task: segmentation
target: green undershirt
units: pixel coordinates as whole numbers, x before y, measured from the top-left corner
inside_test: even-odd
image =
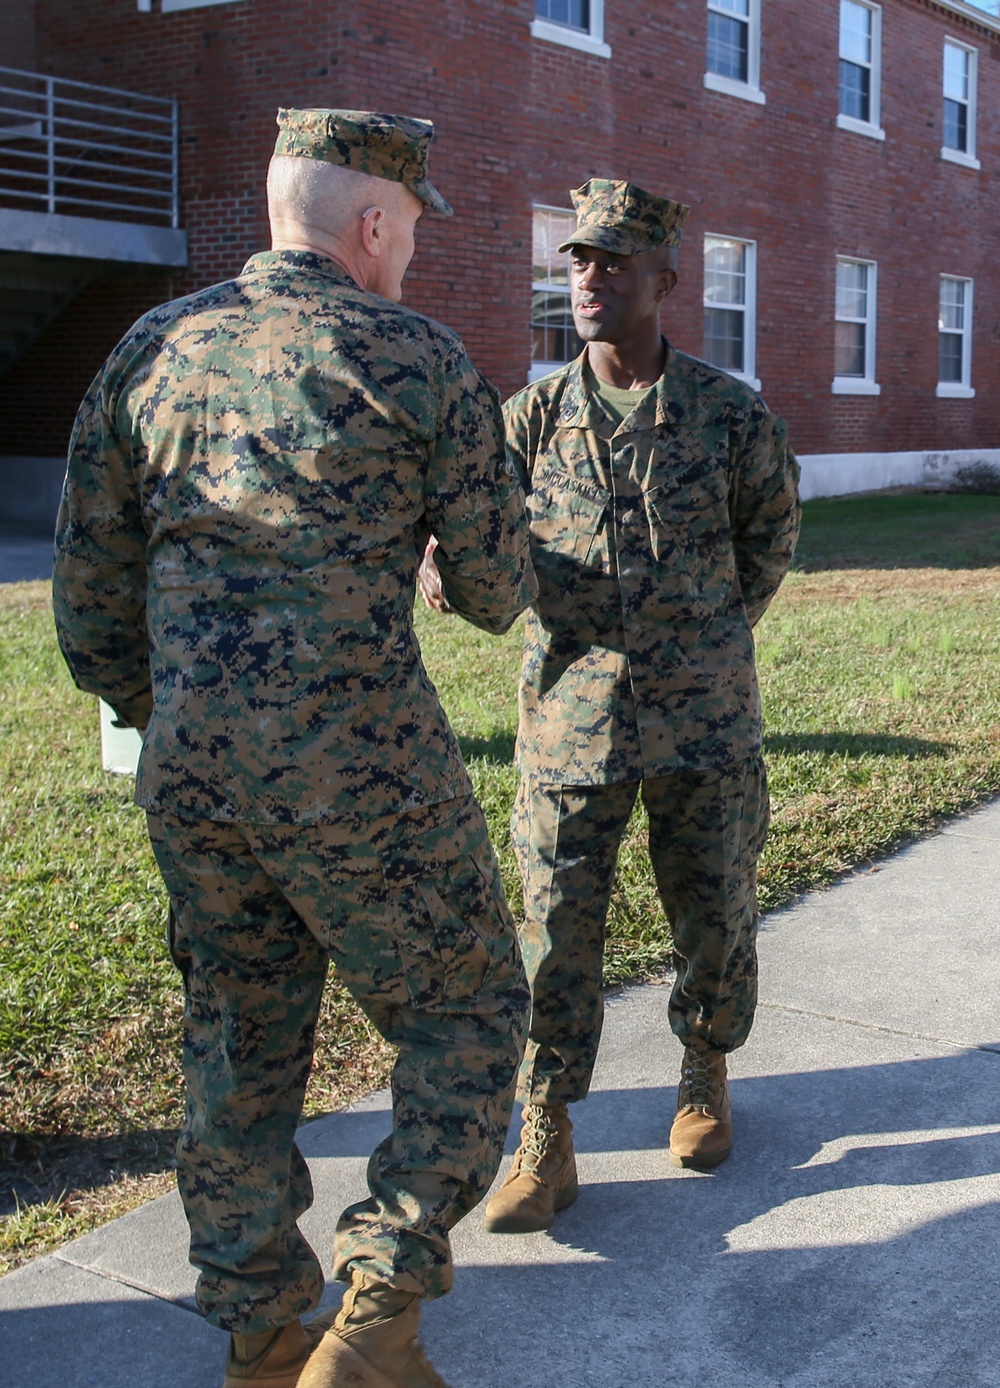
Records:
[[[617,387],[600,379],[588,364],[584,369],[584,381],[589,393],[596,398],[609,421],[612,434],[639,403],[652,387],[641,387],[637,389],[626,389]]]

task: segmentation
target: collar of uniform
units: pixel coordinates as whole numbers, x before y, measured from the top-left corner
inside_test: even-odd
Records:
[[[586,387],[585,370],[587,362],[587,347],[569,365],[560,402],[558,420],[559,426],[595,429],[605,424],[605,416],[598,401]]]
[[[679,409],[676,398],[676,351],[667,340],[663,338],[665,349],[665,357],[663,369],[652,391],[647,393],[619,428],[619,433],[641,431],[675,425],[679,417]]]
[[[311,251],[286,249],[257,252],[248,259],[241,273],[245,275],[284,268],[291,270],[308,270],[338,280],[348,281],[352,286],[355,282],[341,264],[330,257]]]
[[[673,425],[678,421],[678,408],[673,387],[676,352],[668,341],[664,339],[666,353],[663,370],[653,390],[647,393],[628,417],[629,427],[619,426],[618,433],[626,433],[653,429],[666,424]],[[570,364],[560,404],[558,424],[565,427],[594,428],[604,421],[604,416],[598,403],[586,388],[584,371],[588,350],[585,346],[580,355]]]

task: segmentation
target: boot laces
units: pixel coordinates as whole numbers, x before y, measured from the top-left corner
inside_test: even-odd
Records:
[[[712,1070],[715,1059],[707,1053],[695,1052],[686,1052],[682,1066],[681,1080],[683,1105],[694,1107],[710,1108],[714,1106],[715,1096],[712,1081]]]
[[[520,1164],[533,1168],[550,1156],[558,1133],[558,1128],[548,1109],[539,1105],[527,1105],[524,1110],[525,1126],[522,1136],[519,1150]]]

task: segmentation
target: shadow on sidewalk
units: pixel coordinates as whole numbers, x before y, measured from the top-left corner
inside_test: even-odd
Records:
[[[731,1160],[710,1176],[670,1169],[664,1150],[673,1104],[673,1089],[599,1091],[574,1110],[582,1184],[578,1202],[559,1216],[551,1232],[500,1248],[487,1235],[471,1235],[463,1254],[480,1265],[459,1267],[454,1295],[428,1309],[428,1342],[442,1372],[460,1388],[605,1385],[653,1388],[659,1385],[801,1388],[923,1385],[944,1388],[997,1388],[995,1249],[1000,1245],[1000,1055],[979,1048],[940,1058],[736,1080],[737,1145]],[[613,1179],[615,1149],[640,1179]],[[469,1325],[472,1342],[459,1348],[453,1331]],[[598,1178],[588,1184],[588,1157]]]
[[[1000,1054],[978,1048],[930,1058],[734,1080],[738,1143],[731,1160],[709,1177],[670,1168],[663,1149],[673,1102],[673,1087],[602,1089],[574,1110],[582,1179],[581,1196],[548,1233],[511,1239],[485,1235],[477,1211],[455,1231],[459,1265],[454,1293],[426,1309],[424,1338],[438,1369],[457,1388],[703,1388],[707,1382],[751,1388],[995,1388],[997,1377],[995,1264],[1000,1238]],[[119,1300],[61,1300],[4,1313],[10,1346],[28,1345],[28,1358],[7,1383],[122,1388],[138,1381],[128,1345],[140,1348],[143,1388],[211,1388],[220,1378],[223,1338],[171,1302],[146,1300],[127,1287]],[[302,1134],[314,1167],[324,1223],[334,1223],[340,1204],[362,1195],[364,1158],[389,1125],[385,1108],[328,1118]],[[150,1337],[158,1337],[158,1359],[148,1355]]]

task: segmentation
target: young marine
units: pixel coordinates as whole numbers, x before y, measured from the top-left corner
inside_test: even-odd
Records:
[[[516,757],[522,775],[511,826],[524,884],[525,920],[520,939],[532,994],[529,1038],[518,1089],[525,1108],[522,1141],[505,1184],[489,1201],[485,1224],[496,1233],[544,1230],[578,1192],[568,1106],[587,1097],[601,1031],[604,933],[619,847],[638,795],[648,811],[650,863],[673,933],[677,971],[669,1002],[669,1021],[684,1050],[669,1149],[672,1162],[707,1171],[725,1159],[733,1146],[726,1055],[747,1040],[756,1004],[756,868],[769,820],[752,628],[770,603],[791,561],[799,524],[798,471],[783,425],[746,383],[676,350],[661,334],[660,309],[675,286],[678,251],[687,207],[623,181],[594,178],[572,193],[578,226],[569,241],[571,307],[584,350],[575,361],[517,393],[505,406],[507,451],[528,495],[531,550],[540,590],[526,627]]]

